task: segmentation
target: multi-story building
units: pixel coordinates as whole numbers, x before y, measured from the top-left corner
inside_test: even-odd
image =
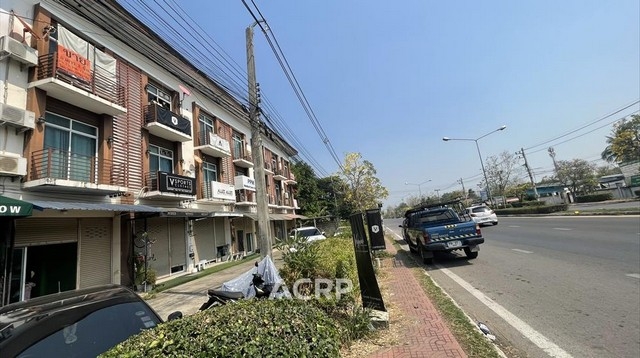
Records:
[[[0,179],[3,196],[30,202],[36,209],[30,217],[15,220],[15,241],[4,261],[10,263],[4,273],[6,293],[4,303],[23,299],[29,295],[27,282],[34,282],[30,297],[104,283],[132,284],[134,258],[143,255],[160,278],[188,272],[201,265],[256,251],[257,212],[250,125],[245,106],[115,1],[40,1],[10,0],[2,2],[0,31],[2,48],[0,52],[3,94],[0,103]],[[298,152],[277,134],[266,128],[262,132],[272,236],[283,237],[296,219],[295,179],[290,170],[291,160]]]

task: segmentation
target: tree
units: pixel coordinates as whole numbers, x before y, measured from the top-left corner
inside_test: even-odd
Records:
[[[321,193],[322,199],[327,208],[328,213],[336,217],[344,219],[348,218],[355,209],[345,201],[345,195],[347,184],[337,175],[319,179],[317,185]]]
[[[620,168],[616,166],[617,167],[612,167],[607,165],[603,165],[596,168],[596,177],[599,178],[605,176],[618,174],[622,174],[622,172]]]
[[[628,119],[622,119],[614,124],[612,130],[611,135],[606,137],[607,146],[601,154],[601,157],[608,162],[615,162],[619,164],[638,161],[640,158],[640,115],[633,115]]]
[[[301,214],[311,217],[317,217],[326,215],[327,209],[326,203],[323,199],[323,195],[318,186],[318,179],[312,167],[308,164],[304,162],[297,162],[292,165],[291,168],[296,178],[298,185],[296,196],[299,205],[301,209]]]
[[[345,193],[345,202],[357,210],[361,212],[365,211],[366,209],[377,208],[379,203],[384,199],[388,197],[388,190],[381,185],[380,181],[376,176],[376,171],[372,163],[363,159],[360,153],[347,153],[344,159],[342,170],[339,174],[347,185]]]
[[[582,159],[574,159],[570,161],[561,160],[557,162],[557,169],[556,176],[561,183],[571,188],[571,192],[574,194],[591,192],[597,185],[597,181],[595,175],[595,165],[592,164]]]
[[[491,193],[495,196],[497,194],[505,196],[505,189],[509,186],[518,184],[519,180],[519,175],[522,170],[519,159],[516,155],[506,151],[504,151],[497,156],[490,156],[486,162],[486,169],[487,179],[489,180]]]

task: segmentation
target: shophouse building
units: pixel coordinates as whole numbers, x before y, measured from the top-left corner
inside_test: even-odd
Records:
[[[2,96],[0,102],[0,196],[32,203],[33,215],[15,220],[15,240],[5,252],[3,304],[50,293],[108,283],[133,284],[134,260],[142,256],[160,279],[187,273],[205,265],[256,251],[257,211],[250,125],[243,101],[233,96],[115,1],[44,1],[8,0],[0,4],[1,73]],[[262,130],[271,236],[282,237],[295,224],[296,182],[290,168],[296,150],[265,125]],[[28,293],[28,281],[35,284]]]

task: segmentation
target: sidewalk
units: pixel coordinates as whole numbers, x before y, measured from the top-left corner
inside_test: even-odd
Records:
[[[394,294],[386,299],[387,305],[392,304],[398,307],[406,317],[411,317],[414,321],[410,327],[404,331],[401,339],[403,343],[397,346],[382,349],[372,354],[369,358],[432,357],[468,357],[450,331],[440,315],[431,302],[413,273],[411,267],[416,264],[407,260],[394,259],[394,265],[391,269],[390,291]],[[386,251],[393,255],[398,252],[395,247],[388,241]]]

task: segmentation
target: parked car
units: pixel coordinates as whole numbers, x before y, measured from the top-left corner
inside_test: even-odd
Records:
[[[479,225],[467,215],[463,205],[458,201],[445,202],[447,203],[424,204],[406,211],[402,225],[403,237],[411,252],[418,253],[424,264],[432,264],[435,252],[448,252],[463,250],[468,260],[477,258],[480,244],[485,243]]]
[[[497,216],[493,210],[487,206],[483,205],[477,205],[466,208],[466,212],[470,215],[475,222],[481,225],[485,224],[489,224],[498,225],[498,220]]]
[[[302,227],[291,230],[289,236],[296,238],[302,237],[306,237],[308,242],[312,242],[313,241],[326,239],[325,232],[320,231],[319,229],[314,226],[308,226],[306,227]]]
[[[130,337],[146,329],[152,328],[163,322],[156,312],[131,290],[121,285],[106,285],[42,296],[0,307],[0,350],[2,357],[45,357],[49,356],[68,357],[95,357]],[[181,318],[181,313],[175,312],[168,319]]]

